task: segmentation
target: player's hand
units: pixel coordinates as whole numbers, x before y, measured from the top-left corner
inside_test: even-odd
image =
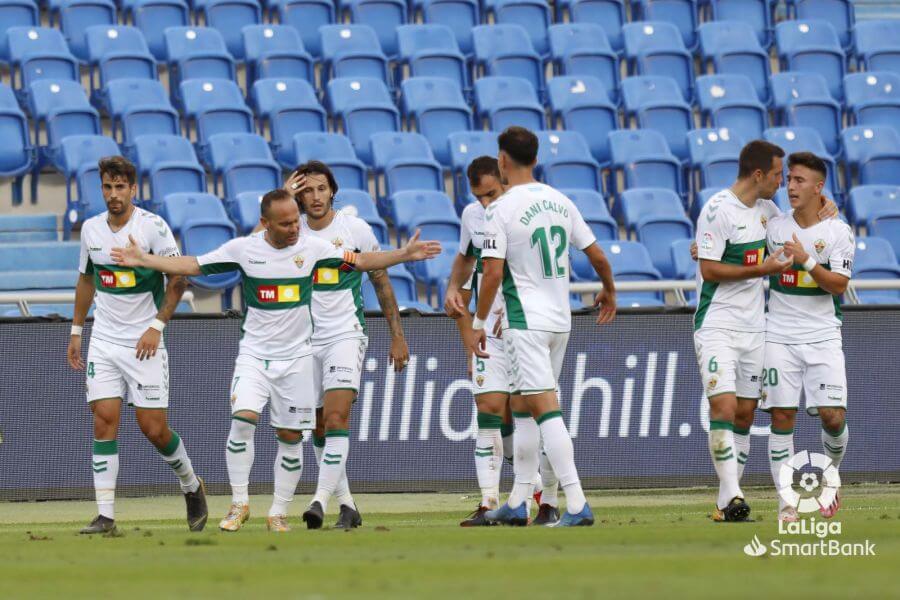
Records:
[[[698,247],[696,243],[696,241],[693,241],[690,247],[690,253],[692,260],[697,261],[698,261]]]
[[[72,369],[77,371],[84,370],[85,366],[81,356],[81,352],[82,336],[78,335],[71,335],[67,351],[67,362]]]
[[[404,337],[400,336],[392,338],[389,360],[389,364],[393,365],[395,372],[400,372],[406,367],[409,361],[409,353],[408,346]]]
[[[474,355],[481,358],[488,358],[491,356],[485,351],[486,347],[486,341],[487,337],[484,329],[473,329],[470,334],[469,341],[469,348]]]
[[[792,241],[785,242],[784,247],[784,251],[785,255],[791,257],[794,263],[804,263],[809,257],[809,255],[798,238],[795,233],[792,236]]]
[[[433,258],[441,253],[441,246],[439,241],[420,241],[420,231],[418,228],[405,246],[405,251],[407,256],[406,261],[415,261],[429,259]]]
[[[616,315],[616,296],[615,291],[604,288],[596,296],[594,302],[594,308],[599,307],[599,313],[596,320],[596,324],[601,325],[609,323],[613,321]]]
[[[820,194],[821,209],[817,213],[819,220],[825,220],[838,217],[839,210],[835,202]]]
[[[765,276],[782,272],[787,270],[792,265],[792,261],[789,259],[785,260],[781,257],[786,254],[786,249],[783,247],[778,249],[766,258],[762,265],[762,275]]]
[[[153,328],[148,328],[137,343],[136,350],[136,357],[140,360],[148,359],[155,356],[161,340],[161,332]]]
[[[294,197],[299,195],[301,190],[306,186],[306,175],[302,174],[298,174],[294,173],[284,184],[282,188]]]
[[[467,314],[467,310],[464,304],[461,292],[458,288],[452,288],[447,291],[445,298],[444,310],[448,317],[455,319],[461,318]]]
[[[138,245],[132,235],[129,235],[129,244],[126,248],[114,247],[111,252],[111,258],[117,264],[122,266],[137,267],[141,267],[145,254]]]

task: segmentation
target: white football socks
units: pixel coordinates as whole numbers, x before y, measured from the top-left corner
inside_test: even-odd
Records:
[[[786,464],[794,454],[793,435],[793,429],[787,430],[780,430],[771,428],[768,438],[768,444],[770,468],[776,490],[779,490],[780,480],[780,472],[782,465]],[[779,493],[778,499],[780,512],[787,505]]]
[[[178,478],[183,493],[196,492],[199,487],[199,482],[193,469],[191,461],[187,453],[183,442],[177,432],[171,429],[171,439],[166,448],[158,449],[164,460],[173,470]]]
[[[93,479],[95,490],[95,495],[99,514],[110,519],[114,519],[114,507],[116,482],[119,466],[119,459],[116,440],[95,440],[93,444],[92,463]]]
[[[254,436],[256,428],[255,424],[233,416],[226,446],[226,464],[232,491],[232,503],[243,504],[249,504],[249,477],[255,456]]]
[[[334,430],[326,432],[325,444],[320,465],[317,487],[313,500],[320,503],[324,512],[327,508],[327,504],[330,498],[334,494],[341,479],[345,477],[345,467],[349,449],[349,432],[345,430]]]
[[[576,514],[582,511],[586,502],[575,465],[573,444],[564,422],[560,411],[556,410],[541,415],[538,420],[545,453],[566,496],[567,512]]]
[[[559,481],[554,471],[544,448],[542,447],[539,455],[541,483],[541,503],[551,505],[549,506],[558,507],[558,487]]]
[[[733,435],[737,462],[737,472],[738,480],[741,480],[750,451],[751,441],[751,436],[750,429],[742,430],[735,428]]]
[[[273,501],[269,511],[269,516],[287,515],[289,505],[292,501],[302,474],[303,460],[301,439],[291,443],[284,441],[278,438],[278,450],[274,465],[274,486]]]
[[[507,501],[509,507],[515,509],[532,496],[535,481],[538,475],[538,453],[540,445],[540,431],[537,424],[530,414],[524,413],[513,413],[515,425],[514,442],[514,451],[515,455],[513,464],[515,477],[513,487]]]
[[[821,432],[821,437],[824,453],[830,457],[835,467],[839,468],[846,451],[849,438],[849,429],[845,421],[842,428],[835,434],[826,430],[823,428]]]
[[[708,441],[710,453],[717,474],[720,482],[717,503],[718,509],[724,509],[734,497],[744,497],[739,485],[737,470],[737,462],[734,447],[733,423],[722,421],[711,420]]]

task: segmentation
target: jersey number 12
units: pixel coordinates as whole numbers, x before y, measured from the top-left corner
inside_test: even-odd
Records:
[[[539,250],[544,278],[566,277],[566,269],[560,264],[560,260],[568,247],[566,230],[561,226],[555,225],[549,228],[549,236],[546,228],[540,227],[534,230],[531,237],[531,247],[539,246]],[[554,244],[554,257],[551,258],[550,242]]]

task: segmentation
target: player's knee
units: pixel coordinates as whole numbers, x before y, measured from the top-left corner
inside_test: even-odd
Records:
[[[285,429],[276,429],[276,436],[279,441],[289,444],[296,444],[301,438],[302,434],[298,431],[289,430]]]
[[[845,419],[845,412],[842,410],[820,410],[820,416],[823,427],[827,430],[836,432],[840,430],[844,427]]]
[[[169,429],[166,422],[157,420],[149,421],[144,420],[139,423],[140,428],[145,437],[156,447],[164,447],[169,440]]]
[[[793,429],[796,415],[795,411],[791,410],[784,410],[774,409],[771,413],[771,428],[780,431],[788,431]]]
[[[327,413],[324,418],[324,431],[345,430],[349,427],[349,415],[336,411]]]

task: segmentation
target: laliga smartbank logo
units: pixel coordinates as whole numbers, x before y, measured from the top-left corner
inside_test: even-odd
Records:
[[[767,555],[774,557],[791,556],[875,556],[875,544],[867,540],[863,542],[843,542],[835,537],[842,534],[842,522],[830,520],[817,520],[813,517],[805,518],[809,513],[815,513],[830,506],[834,502],[841,484],[838,469],[826,455],[804,451],[796,454],[779,469],[778,494],[785,503],[796,508],[798,518],[794,521],[778,520],[778,536],[791,536],[788,540],[775,538],[767,544],[761,541],[757,534],[743,549],[745,554],[752,557],[760,557]],[[814,541],[803,541],[801,537],[815,537]],[[799,492],[794,486],[795,478],[798,483]],[[794,541],[800,536],[801,541]]]

